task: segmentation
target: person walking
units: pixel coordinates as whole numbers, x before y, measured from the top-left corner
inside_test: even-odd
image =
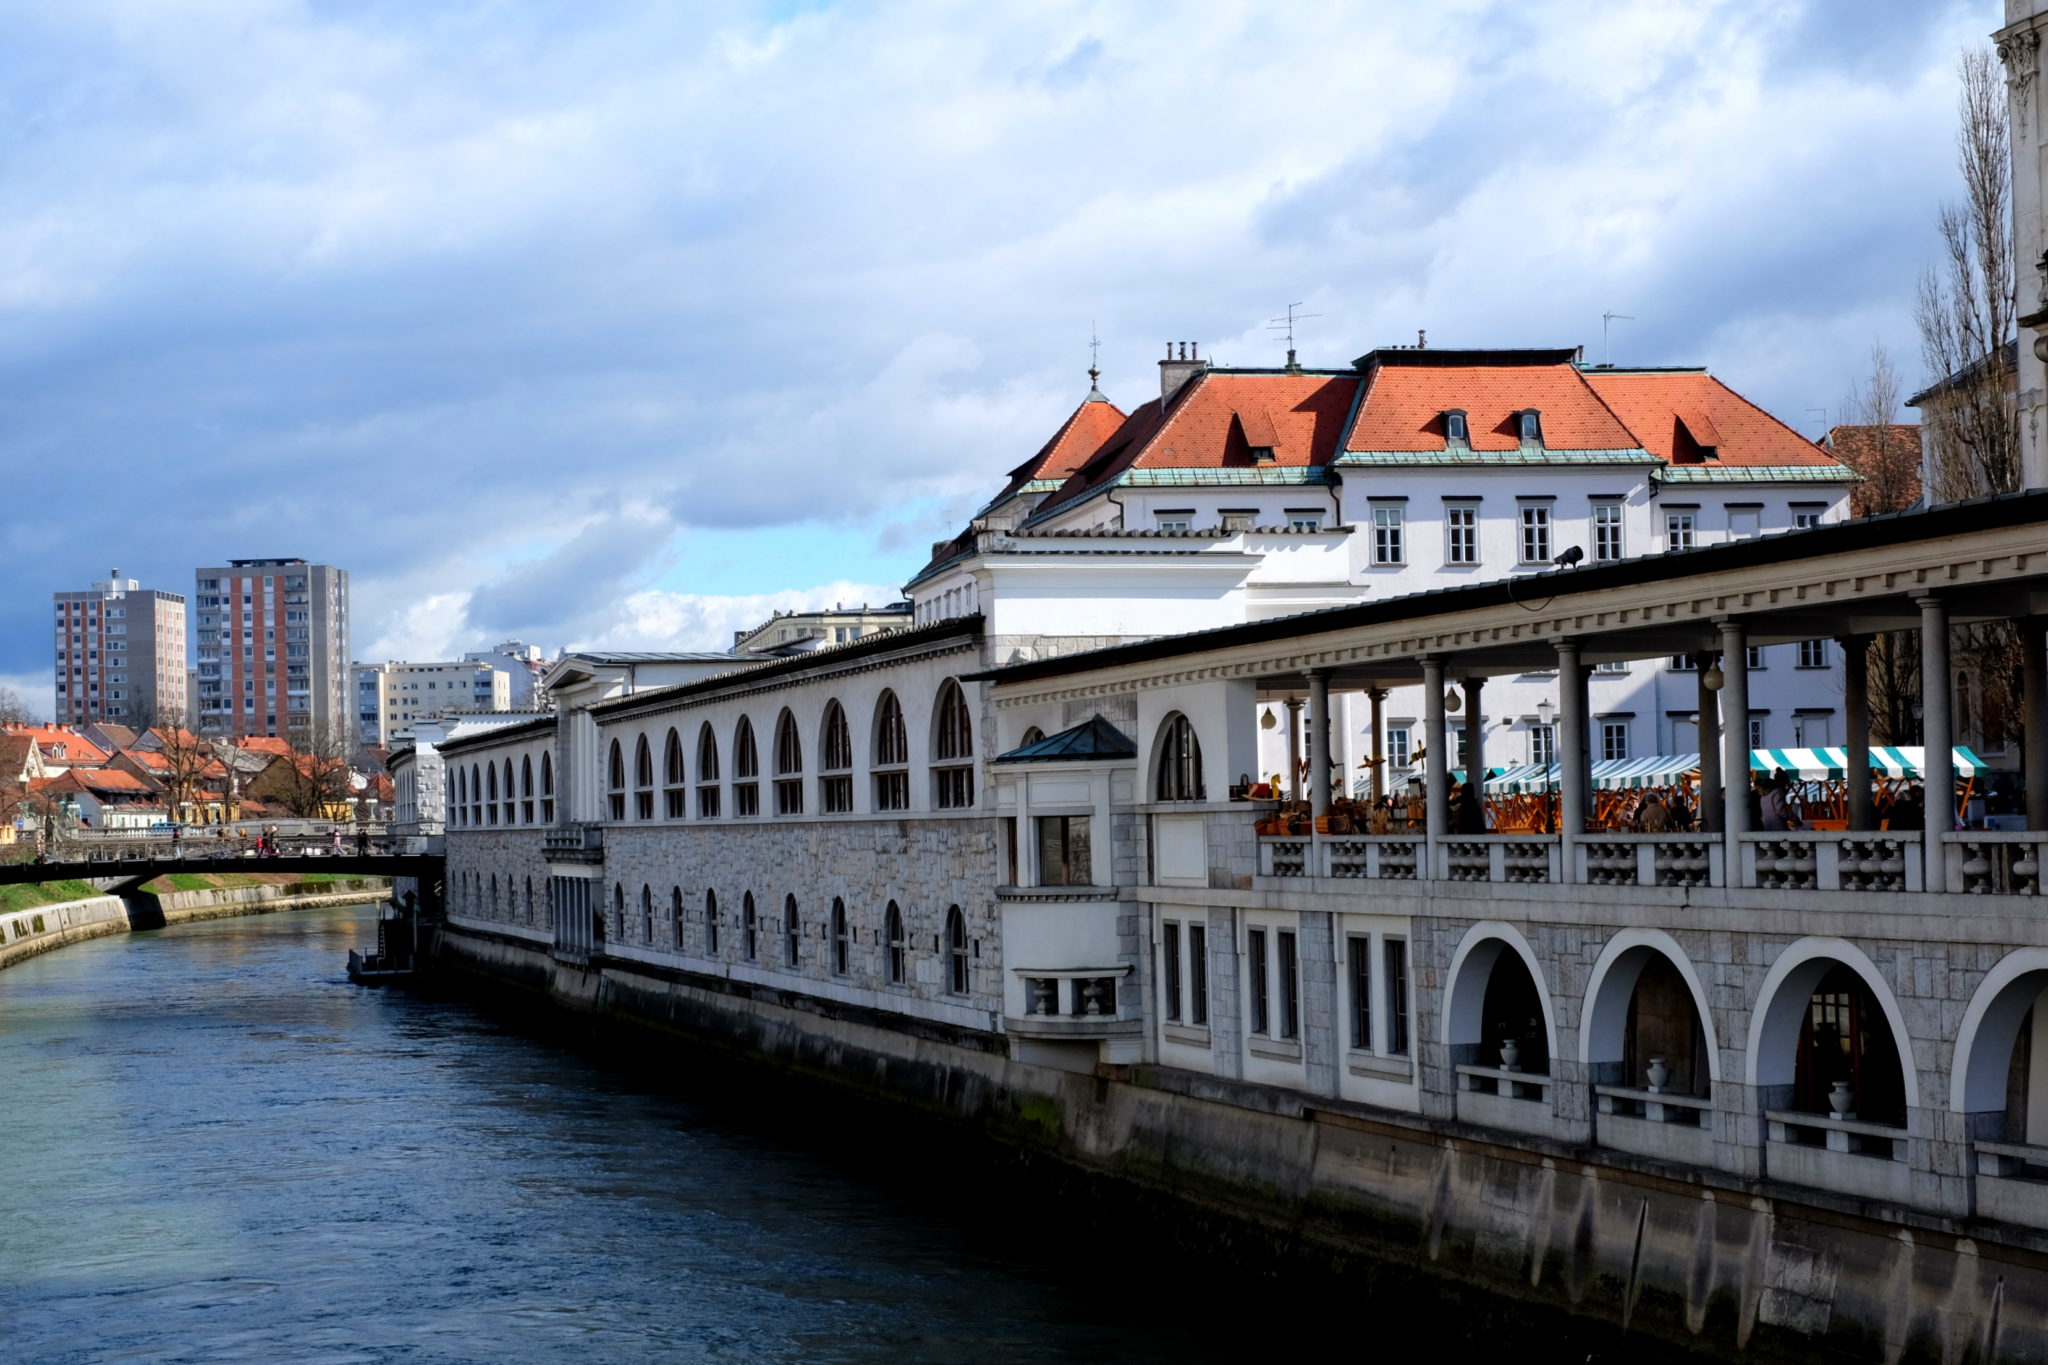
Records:
[[[369,852],[369,836],[366,828],[358,827],[355,838],[357,856],[367,856]]]

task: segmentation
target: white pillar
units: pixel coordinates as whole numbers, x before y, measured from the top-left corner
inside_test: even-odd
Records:
[[[1746,624],[1733,618],[1720,620],[1721,644],[1723,752],[1722,756],[1723,812],[1722,829],[1727,840],[1726,854],[1730,885],[1734,885],[1740,856],[1737,836],[1749,831],[1750,754],[1749,741],[1749,698]]]
[[[1945,851],[1941,835],[1952,831],[1956,808],[1955,795],[1948,613],[1944,601],[1935,595],[1916,596],[1922,617],[1922,708],[1925,886],[1930,892],[1946,887]]]
[[[1561,862],[1566,880],[1576,880],[1575,847],[1584,834],[1589,778],[1586,744],[1588,705],[1578,640],[1568,639],[1557,642],[1560,717],[1556,755],[1560,773],[1558,826],[1561,844]]]
[[[1432,655],[1420,659],[1423,672],[1424,702],[1426,809],[1426,833],[1430,839],[1441,839],[1449,833],[1448,802],[1448,756],[1445,750],[1446,733],[1444,696],[1445,682],[1443,659]]]
[[[1310,691],[1309,704],[1309,787],[1312,815],[1319,818],[1328,815],[1330,803],[1330,700],[1328,671],[1323,669],[1308,670]]]

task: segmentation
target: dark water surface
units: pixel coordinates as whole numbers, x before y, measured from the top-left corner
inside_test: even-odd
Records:
[[[0,972],[0,1361],[804,1361],[1207,1360],[1224,1354],[1207,1286],[1182,1280],[1166,1301],[1144,1285],[1133,1250],[1086,1235],[1068,1242],[982,1188],[957,1154],[931,1153],[932,1190],[920,1187],[920,1153],[848,1142],[841,1113],[755,1106],[727,1080],[694,1094],[687,1073],[666,1079],[526,1031],[477,1006],[349,986],[342,970],[348,948],[374,938],[373,911],[354,906],[227,920],[76,945]]]

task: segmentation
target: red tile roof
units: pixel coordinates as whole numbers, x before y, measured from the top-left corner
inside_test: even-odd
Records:
[[[1450,366],[1385,364],[1375,367],[1359,416],[1344,445],[1348,451],[1441,451],[1447,447],[1442,413],[1464,410],[1472,451],[1516,451],[1521,445],[1514,414],[1525,409],[1539,410],[1543,447],[1553,450],[1574,451],[1635,449],[1639,443],[1628,428],[1569,362],[1552,364],[1483,364]]]
[[[263,752],[278,755],[287,755],[292,752],[288,740],[280,737],[249,735],[236,737],[234,742],[236,747],[246,750]]]
[[[111,755],[75,731],[63,726],[43,726],[9,723],[2,727],[7,734],[31,736],[40,748],[46,761],[72,765],[93,766],[105,763]]]
[[[1704,371],[1590,371],[1584,372],[1586,381],[1638,437],[1643,448],[1668,463],[1700,463],[1702,446],[1715,446],[1713,463],[1726,467],[1834,465],[1840,461]]]
[[[1080,404],[1038,452],[1011,471],[1003,496],[1030,482],[1038,480],[1065,480],[1119,430],[1126,419],[1126,414],[1106,399],[1092,397]]]

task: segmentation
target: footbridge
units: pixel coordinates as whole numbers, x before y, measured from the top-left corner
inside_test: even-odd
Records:
[[[167,839],[98,842],[80,849],[64,849],[44,860],[0,865],[0,885],[80,880],[108,893],[125,896],[157,878],[175,873],[318,874],[415,879],[421,901],[438,901],[444,863],[438,839],[387,836],[359,841],[350,838],[337,847],[332,840],[310,837],[277,839],[274,851],[206,847],[203,843],[174,843]]]

